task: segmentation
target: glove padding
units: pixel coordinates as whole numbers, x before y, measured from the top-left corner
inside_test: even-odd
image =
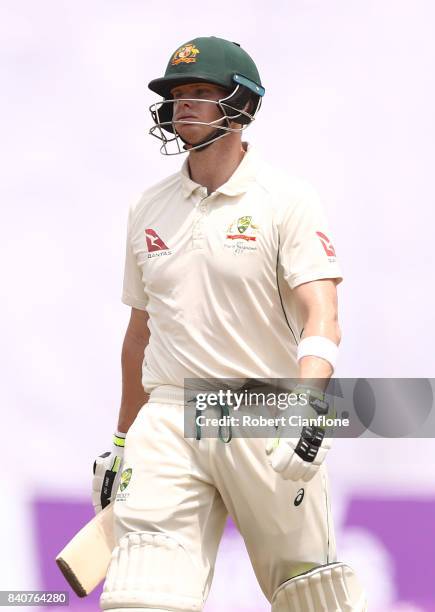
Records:
[[[331,438],[326,436],[325,428],[317,426],[300,426],[300,437],[283,437],[288,426],[278,428],[276,437],[268,440],[266,450],[271,467],[286,480],[309,482],[315,476],[320,466],[323,462],[331,446]],[[309,398],[307,406],[298,405],[297,414],[304,418],[316,418],[320,415],[327,416],[329,407],[324,398],[324,394],[315,389],[299,386],[293,391],[299,395],[306,394]],[[296,431],[296,427],[292,427],[291,432]],[[328,431],[328,436],[332,433]]]
[[[122,470],[124,450],[125,434],[117,431],[114,435],[112,451],[106,452],[99,456],[94,463],[93,469],[92,500],[96,515],[109,504],[113,501],[118,489],[120,477]]]

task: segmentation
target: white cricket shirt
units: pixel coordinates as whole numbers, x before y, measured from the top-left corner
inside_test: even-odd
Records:
[[[143,364],[143,386],[148,392],[161,385],[183,386],[185,378],[289,378],[297,376],[296,348],[302,331],[302,319],[291,290],[304,282],[327,278],[342,279],[322,209],[315,191],[305,182],[276,171],[261,161],[253,148],[249,148],[230,180],[208,196],[206,189],[190,179],[186,160],[181,170],[147,190],[129,213],[125,271],[122,301],[129,306],[148,311],[151,336]]]

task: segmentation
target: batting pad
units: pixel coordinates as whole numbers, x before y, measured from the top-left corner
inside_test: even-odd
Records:
[[[365,594],[360,585],[355,573],[350,567],[343,563],[335,563],[321,566],[293,578],[280,585],[272,599],[272,612],[367,612],[367,606]]]
[[[122,537],[113,552],[103,592],[100,599],[100,605],[103,610],[136,610],[157,609],[185,612],[194,612],[202,610],[205,579],[184,548],[173,538],[160,533],[144,532],[131,532]]]

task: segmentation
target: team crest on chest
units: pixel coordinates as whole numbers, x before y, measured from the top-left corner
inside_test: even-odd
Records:
[[[259,227],[253,220],[252,216],[247,215],[236,218],[227,228],[226,235],[225,247],[233,249],[234,254],[240,254],[246,251],[253,251],[257,249],[256,243]]]
[[[176,65],[182,63],[192,63],[197,61],[196,57],[200,52],[194,44],[188,44],[179,48],[174,54],[171,61],[171,65]]]

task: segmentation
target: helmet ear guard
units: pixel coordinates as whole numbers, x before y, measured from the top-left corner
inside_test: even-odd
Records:
[[[219,101],[219,105],[227,118],[231,121],[247,126],[253,121],[261,105],[261,96],[253,92],[244,85],[238,84],[232,93],[226,98]]]
[[[237,122],[243,125],[247,125],[256,118],[255,117],[261,106],[262,97],[264,96],[265,90],[263,86],[239,73],[234,73],[231,80],[237,85],[230,98],[226,102],[231,106],[242,111],[244,111]],[[247,110],[245,105],[249,105]]]

